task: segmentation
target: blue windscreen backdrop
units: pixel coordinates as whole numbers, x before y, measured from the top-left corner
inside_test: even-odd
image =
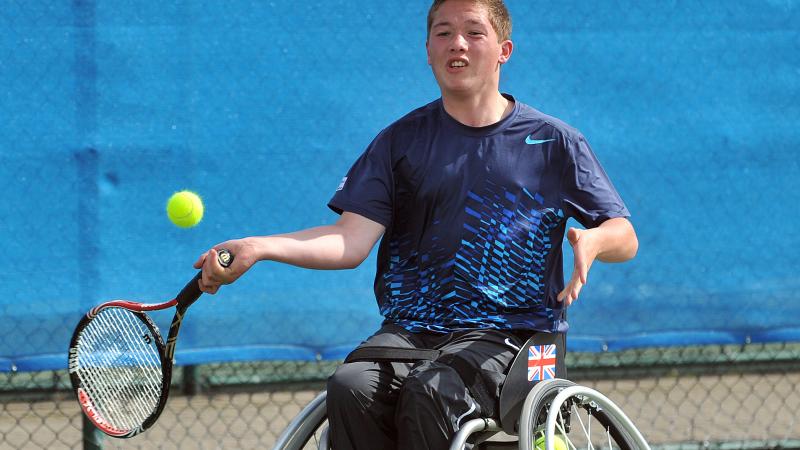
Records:
[[[0,216],[2,296],[0,300],[0,371],[65,368],[68,340],[80,316],[92,305],[115,298],[152,302],[169,300],[195,272],[191,263],[212,245],[232,238],[292,231],[335,221],[326,204],[350,165],[384,126],[440,95],[424,53],[427,1],[395,2],[353,0],[176,2],[75,0],[71,2],[4,2],[0,11]],[[598,351],[652,346],[799,340],[800,336],[799,266],[800,178],[800,2],[792,0],[730,1],[548,1],[508,0],[514,20],[514,54],[502,71],[501,90],[582,130],[631,210],[641,245],[637,259],[624,264],[595,264],[579,301],[569,310],[571,350]],[[356,270],[325,272],[264,262],[215,296],[204,296],[189,312],[178,343],[177,364],[238,360],[340,358],[381,323],[372,292],[374,255]],[[207,206],[204,220],[196,228],[178,229],[165,218],[165,199],[180,188],[200,192]],[[154,314],[164,328],[172,312]]]

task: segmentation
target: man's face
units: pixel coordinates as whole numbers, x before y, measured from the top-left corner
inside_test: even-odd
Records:
[[[464,95],[474,95],[497,91],[499,82],[499,66],[507,61],[511,53],[512,46],[511,41],[498,42],[498,37],[490,21],[487,9],[483,6],[468,0],[447,0],[434,14],[427,45],[428,62],[431,66],[443,94]]]

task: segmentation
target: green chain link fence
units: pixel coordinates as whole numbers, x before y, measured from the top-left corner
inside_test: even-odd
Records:
[[[800,344],[751,345],[740,346],[712,346],[631,350],[619,352],[567,354],[570,379],[601,391],[617,403],[631,418],[654,448],[671,449],[800,449]],[[277,362],[268,362],[207,365],[178,369],[169,402],[159,421],[149,431],[130,439],[101,438],[101,447],[107,449],[193,448],[214,449],[245,449],[270,448],[288,423],[324,386],[324,380],[336,368],[337,362]],[[41,449],[82,448],[84,439],[82,413],[69,387],[69,379],[64,371],[0,374],[0,449]]]

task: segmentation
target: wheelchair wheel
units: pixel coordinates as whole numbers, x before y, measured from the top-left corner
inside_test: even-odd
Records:
[[[315,398],[292,420],[284,431],[279,437],[274,447],[274,450],[299,450],[304,449],[309,450],[313,449],[328,450],[329,446],[326,407],[326,391],[323,391]]]
[[[543,434],[546,450],[554,450],[556,441],[561,440],[569,449],[581,448],[635,450],[649,450],[649,447],[639,431],[620,408],[599,392],[566,380],[557,379],[540,382],[531,391],[526,399],[520,419],[520,436],[528,436],[520,439],[520,449],[533,450],[535,440]]]

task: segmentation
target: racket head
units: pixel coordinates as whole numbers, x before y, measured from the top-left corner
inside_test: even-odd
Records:
[[[179,329],[186,310],[202,295],[198,282],[202,274],[200,270],[172,301],[156,304],[144,304],[120,300],[105,303],[92,309],[81,319],[72,336],[69,351],[69,370],[72,387],[85,414],[100,430],[113,437],[128,438],[147,430],[159,417],[166,403],[170,388],[173,358]],[[143,311],[160,310],[173,306],[177,307],[170,328],[166,347],[156,325]],[[218,249],[217,260],[222,267],[229,267],[235,258],[228,249]]]
[[[74,332],[69,347],[69,370],[72,386],[83,411],[98,429],[111,436],[119,438],[129,438],[146,430],[157,420],[166,403],[171,379],[171,361],[165,357],[165,345],[156,325],[145,313],[121,305],[131,302],[110,302],[92,309],[81,319]]]

